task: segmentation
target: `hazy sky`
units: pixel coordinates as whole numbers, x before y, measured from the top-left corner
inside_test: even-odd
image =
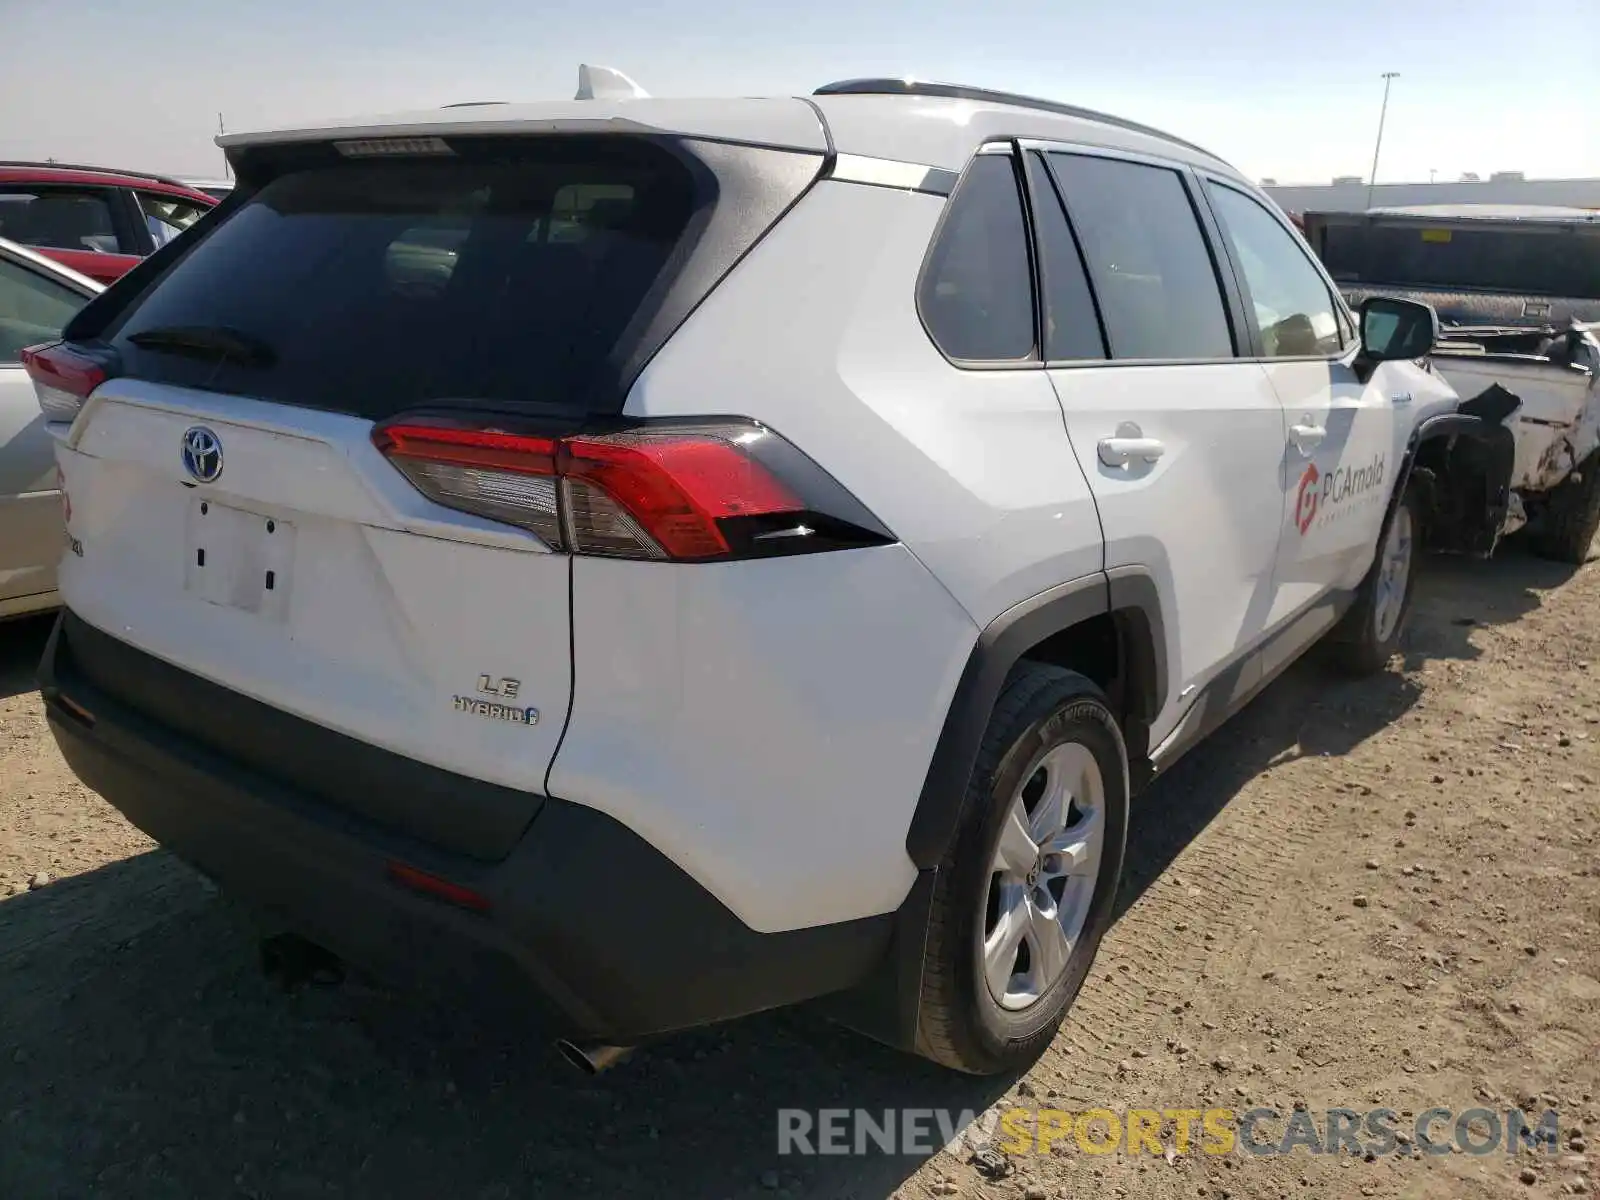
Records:
[[[1125,0],[1091,4],[1070,0],[812,0],[790,4],[654,0],[543,4],[507,0],[0,0],[0,157],[72,160],[179,173],[219,173],[222,159],[212,142],[220,109],[230,130],[471,100],[569,98],[580,61],[620,67],[656,95],[794,94],[835,78],[908,73],[1065,99],[1157,125],[1213,149],[1253,176],[1308,183],[1369,170],[1385,71],[1396,69],[1379,180],[1455,179],[1462,171],[1524,170],[1529,177],[1600,176],[1600,0],[1575,0],[1550,8],[1488,0],[1335,0],[1328,2]]]

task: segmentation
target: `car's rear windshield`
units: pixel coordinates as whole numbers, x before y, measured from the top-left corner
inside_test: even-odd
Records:
[[[1450,289],[1469,289],[1511,294],[1600,299],[1600,230],[1518,229],[1505,226],[1466,229],[1456,226],[1328,224],[1322,240],[1321,256],[1336,281]]]
[[[605,390],[608,359],[680,241],[695,205],[693,177],[677,157],[657,146],[629,137],[524,139],[491,156],[328,161],[274,177],[182,258],[105,331],[131,376],[378,418],[416,406],[463,403],[513,409],[531,406],[590,407]],[[258,351],[247,360],[208,351],[204,337],[174,349],[172,331],[220,331]]]

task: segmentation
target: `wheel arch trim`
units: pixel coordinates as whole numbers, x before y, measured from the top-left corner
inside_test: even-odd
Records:
[[[959,681],[938,738],[906,838],[907,853],[920,870],[935,868],[943,862],[955,837],[985,729],[1008,674],[1030,649],[1054,634],[1097,617],[1111,616],[1118,621],[1119,638],[1127,660],[1121,666],[1132,677],[1128,700],[1128,744],[1131,778],[1142,780],[1140,765],[1148,755],[1148,729],[1165,694],[1167,673],[1165,636],[1159,591],[1153,576],[1142,568],[1132,567],[1091,574],[1056,586],[1011,607],[989,623],[978,636]]]

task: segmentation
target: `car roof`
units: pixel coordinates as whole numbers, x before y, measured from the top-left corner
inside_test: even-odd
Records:
[[[176,179],[154,174],[85,165],[0,161],[0,182],[115,187],[137,186],[146,189],[180,194],[214,203],[215,199]]]
[[[958,172],[984,141],[1014,137],[1087,144],[1189,162],[1243,180],[1227,163],[1199,147],[1142,125],[1077,107],[1006,93],[948,85],[923,85],[901,80],[864,80],[826,86],[810,97],[681,99],[651,98],[565,100],[530,103],[486,103],[325,122],[276,130],[229,134],[215,139],[225,150],[283,142],[547,132],[668,134],[786,148],[821,154],[829,152],[909,162]]]
[[[1200,165],[1235,178],[1241,178],[1229,164],[1194,145],[1153,129],[1085,109],[1037,107],[1029,98],[964,88],[965,95],[865,93],[821,94],[814,99],[825,116],[839,152],[866,156],[908,160],[950,170],[960,170],[978,147],[988,141],[1012,137],[1104,147]]]
[[[8,258],[30,266],[68,286],[92,296],[103,290],[104,285],[30,248],[0,237],[0,258]]]

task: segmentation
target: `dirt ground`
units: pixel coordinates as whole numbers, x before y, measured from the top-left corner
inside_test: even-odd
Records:
[[[1022,1080],[957,1079],[797,1012],[768,1016],[662,1044],[592,1081],[564,1066],[538,1036],[367,987],[286,991],[262,977],[244,917],[75,782],[57,756],[30,682],[45,626],[0,626],[0,1179],[0,1197],[447,1197],[602,1196],[1031,1197],[1554,1196],[1594,1187],[1600,1080],[1600,563],[1575,573],[1510,551],[1492,563],[1428,562],[1405,662],[1374,680],[1344,683],[1307,659],[1153,788],[1136,810],[1119,916],[1064,1033]],[[778,1108],[1275,1107],[1287,1114],[1298,1101],[1312,1109],[1557,1108],[1556,1153],[1335,1156],[1094,1156],[1064,1142],[1050,1155],[973,1160],[967,1148],[921,1156],[778,1157]]]

